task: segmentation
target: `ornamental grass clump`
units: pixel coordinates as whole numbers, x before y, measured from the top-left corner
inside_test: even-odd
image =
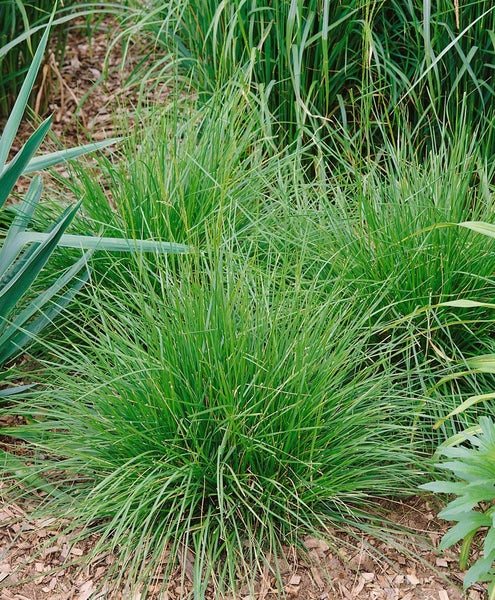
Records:
[[[491,310],[468,309],[455,313],[441,303],[467,298],[481,302],[490,302],[495,291],[492,276],[495,266],[495,255],[492,242],[482,236],[475,237],[467,228],[458,228],[457,223],[468,221],[491,221],[495,206],[490,184],[494,171],[485,162],[479,151],[484,142],[471,132],[462,118],[453,132],[444,125],[443,138],[420,164],[405,133],[394,145],[386,143],[380,162],[366,161],[355,172],[352,180],[330,179],[327,200],[320,203],[320,211],[324,216],[324,225],[318,224],[321,237],[326,240],[328,254],[334,256],[332,264],[335,270],[345,274],[351,285],[366,289],[372,298],[382,294],[382,306],[391,324],[387,331],[391,335],[401,335],[406,331],[417,340],[418,356],[435,357],[442,363],[479,353],[480,344],[491,349]]]
[[[132,293],[100,290],[93,306],[98,334],[79,335],[80,343],[51,360],[46,388],[12,404],[11,413],[29,416],[29,424],[3,430],[4,435],[23,439],[34,452],[22,469],[15,463],[18,493],[32,493],[32,474],[45,481],[38,486],[49,494],[39,511],[69,517],[74,536],[101,535],[93,554],[118,551],[118,585],[143,591],[159,569],[165,586],[177,556],[199,598],[209,584],[219,595],[246,578],[251,584],[263,568],[265,552],[277,556],[283,543],[298,544],[303,534],[317,530],[322,537],[330,524],[348,526],[370,511],[377,496],[396,496],[414,489],[418,479],[410,425],[414,402],[394,380],[384,351],[379,355],[367,350],[369,307],[353,304],[338,281],[324,303],[316,300],[312,290],[280,285],[280,270],[287,274],[292,268],[288,257],[273,262],[271,270],[240,263],[223,250],[204,257],[184,257],[178,275],[164,256],[160,270],[141,268],[132,275]],[[10,456],[1,455],[8,473]]]
[[[197,106],[192,100],[175,97],[167,106],[154,108],[148,116],[141,116],[141,123],[120,146],[123,158],[117,162],[100,153],[96,158],[102,177],[99,183],[84,166],[78,167],[78,177],[60,184],[78,196],[84,195],[86,214],[94,221],[113,226],[129,235],[166,239],[174,242],[189,243],[196,248],[204,248],[206,244],[216,243],[227,226],[234,236],[254,220],[264,202],[270,203],[269,194],[280,176],[281,164],[287,166],[290,160],[277,157],[268,160],[266,150],[271,140],[264,136],[253,105],[253,99],[234,83],[212,97],[206,104]],[[108,189],[112,195],[112,205],[107,201]]]

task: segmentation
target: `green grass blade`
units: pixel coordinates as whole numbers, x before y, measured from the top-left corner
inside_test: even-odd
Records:
[[[478,372],[489,373],[495,373],[495,354],[485,354],[487,355],[482,355],[465,359],[465,364],[472,369]]]
[[[490,7],[475,19],[469,22],[469,24],[447,45],[443,49],[430,63],[420,76],[416,80],[414,84],[409,89],[407,93],[411,93],[419,84],[424,78],[429,76],[430,72],[435,69],[440,61],[474,26],[477,23],[486,17],[491,12],[495,9],[494,7]],[[404,100],[405,96],[401,99]]]
[[[109,14],[117,16],[122,13],[122,4],[110,3],[105,3],[104,7],[96,3],[89,3],[84,6],[88,9],[75,12],[74,5],[66,9],[70,11],[70,14],[55,18],[51,22],[51,26],[64,25],[78,18],[87,17],[93,17],[99,14]],[[42,29],[48,28],[46,24],[34,26],[20,34],[14,39],[0,47],[0,59],[11,51],[17,45],[28,39],[35,33]]]
[[[69,498],[69,496],[62,491],[58,490],[55,486],[49,483],[41,477],[33,473],[26,470],[25,463],[18,457],[10,453],[0,449],[0,462],[3,472],[10,472],[19,478],[19,480],[35,487],[35,488],[48,493],[60,499]]]
[[[24,4],[22,0],[15,0],[15,3],[21,15],[21,16],[25,31],[29,31],[30,27],[29,19]],[[31,54],[33,53],[31,39],[27,37],[27,45]]]
[[[495,308],[495,304],[491,303],[484,302],[466,299],[455,300],[442,302],[437,305],[439,307],[469,308],[476,308],[476,307],[480,308],[484,307],[485,308]]]
[[[473,406],[478,403],[487,401],[495,399],[495,393],[489,393],[487,394],[483,394],[470,397],[460,404],[457,408],[452,411],[445,417],[439,420],[434,424],[433,429],[438,429],[444,422],[453,417],[464,412]]]

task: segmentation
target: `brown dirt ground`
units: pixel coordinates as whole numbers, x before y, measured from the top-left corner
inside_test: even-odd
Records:
[[[286,559],[279,563],[286,597],[295,600],[367,599],[378,600],[480,600],[487,595],[482,587],[472,588],[466,596],[461,592],[462,574],[458,572],[455,554],[441,555],[434,550],[448,526],[435,518],[436,511],[424,499],[416,498],[409,501],[388,504],[387,518],[411,531],[399,540],[401,550],[366,536],[352,542],[343,535],[336,550],[317,538],[306,538],[305,542],[312,563],[302,561],[293,550],[287,549]],[[140,600],[145,594],[130,594],[125,590],[112,590],[108,584],[101,586],[110,565],[119,559],[110,554],[81,568],[65,565],[75,559],[83,561],[91,546],[91,540],[74,545],[69,538],[59,535],[63,520],[31,520],[29,503],[22,506],[11,501],[0,483],[0,600]],[[128,110],[129,122],[132,126],[132,108],[137,100],[136,92],[123,86],[123,80],[133,66],[128,62],[123,67],[118,45],[110,55],[108,74],[103,78],[102,68],[109,44],[109,33],[115,24],[107,22],[108,30],[95,32],[90,43],[84,36],[83,29],[70,32],[64,64],[58,65],[51,58],[46,68],[45,86],[52,80],[51,89],[56,91],[49,101],[49,109],[55,116],[52,130],[66,147],[91,139],[97,139],[120,134],[115,129],[114,111]],[[178,600],[188,595],[187,574],[185,588],[181,584],[182,574],[175,571],[165,590],[158,594],[152,589],[148,591],[152,600]],[[276,591],[275,582],[267,570],[266,576],[257,585],[254,596],[242,590],[237,600],[271,600],[282,595]],[[169,90],[161,89],[158,100],[165,101]],[[416,534],[421,535],[425,542],[418,544]]]

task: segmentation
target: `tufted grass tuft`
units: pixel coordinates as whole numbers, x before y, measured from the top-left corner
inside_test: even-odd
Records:
[[[24,401],[16,400],[10,410],[30,418],[28,423],[2,433],[26,440],[35,453],[25,468],[15,463],[15,476],[21,482],[34,472],[54,487],[40,511],[72,517],[74,529],[102,535],[94,554],[109,550],[119,551],[119,576],[138,587],[151,581],[165,552],[174,557],[191,562],[196,593],[210,583],[220,592],[233,588],[241,575],[252,583],[262,570],[266,553],[279,554],[283,544],[299,544],[303,535],[319,529],[320,537],[330,525],[358,524],[377,498],[410,493],[419,479],[412,418],[419,400],[408,394],[394,377],[387,352],[372,350],[370,319],[374,306],[352,303],[339,280],[323,302],[315,289],[280,285],[280,270],[287,275],[294,265],[283,256],[268,267],[234,261],[225,249],[202,257],[186,257],[178,274],[163,260],[159,271],[144,268],[132,274],[132,293],[108,294],[100,289],[93,299],[98,334],[79,334],[79,344],[53,359],[44,380],[52,382]],[[8,471],[10,457],[3,456]]]

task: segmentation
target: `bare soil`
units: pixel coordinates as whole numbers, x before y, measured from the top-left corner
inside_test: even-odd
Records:
[[[311,560],[302,560],[293,549],[288,548],[286,557],[278,565],[283,578],[285,597],[295,600],[368,599],[377,600],[480,600],[487,595],[482,587],[472,588],[466,596],[462,592],[462,573],[458,572],[455,554],[439,554],[435,549],[449,525],[436,519],[436,510],[424,499],[417,498],[404,502],[387,503],[387,518],[410,531],[388,545],[365,535],[356,540],[344,535],[337,537],[336,549],[316,538],[306,538],[305,543]],[[64,518],[43,521],[29,517],[34,504],[27,502],[22,506],[11,501],[0,482],[0,600],[140,600],[146,593],[131,594],[126,590],[112,589],[111,582],[104,583],[109,567],[119,559],[115,555],[106,555],[86,566],[84,560],[95,540],[75,544],[60,532],[64,525]],[[45,87],[51,81],[52,96],[47,104],[55,116],[53,130],[66,147],[92,139],[99,139],[123,133],[115,129],[114,111],[126,110],[129,127],[133,124],[133,108],[137,100],[137,92],[124,86],[123,82],[133,67],[131,52],[123,66],[119,46],[115,46],[108,60],[108,71],[104,77],[104,67],[110,40],[108,31],[96,31],[89,42],[85,36],[84,29],[70,32],[64,64],[58,66],[51,57],[46,68]],[[190,587],[187,573],[181,573],[176,569],[164,588],[162,580],[145,596],[157,600],[177,600],[187,597]],[[241,588],[238,598],[225,600],[269,600],[282,597],[268,568],[265,577],[258,582],[254,596]],[[168,91],[162,88],[160,101],[166,101]],[[71,565],[77,559],[83,567]],[[112,31],[113,23],[108,23],[108,30]],[[423,541],[417,542],[418,533]]]

